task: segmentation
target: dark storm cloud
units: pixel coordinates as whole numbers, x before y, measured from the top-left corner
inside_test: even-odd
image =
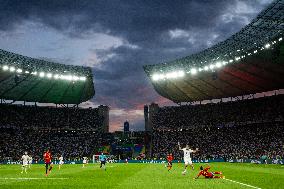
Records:
[[[142,66],[146,64],[160,63],[191,54],[223,40],[239,30],[253,18],[257,15],[258,12],[268,4],[269,0],[251,0],[247,1],[231,0],[206,0],[202,1],[184,0],[154,0],[150,1],[144,0],[131,0],[127,1],[109,0],[94,1],[78,0],[67,1],[61,0],[26,0],[0,0],[0,31],[10,31],[25,21],[39,22],[58,31],[66,34],[73,38],[88,38],[88,33],[103,33],[121,38],[128,42],[120,46],[102,50],[97,50],[89,49],[101,59],[99,66],[94,65],[96,95],[95,99],[98,103],[110,105],[114,108],[121,108],[127,110],[137,109],[143,107],[143,104],[153,101],[159,101],[160,97],[155,92],[143,71]],[[136,121],[140,127],[143,118]],[[113,55],[109,58],[105,58],[109,55]]]
[[[115,34],[124,36],[131,42],[147,41],[158,38],[162,32],[172,28],[187,28],[191,27],[208,28],[213,27],[216,23],[216,19],[223,13],[227,11],[229,5],[237,1],[220,0],[200,1],[180,0],[174,1],[170,0],[134,1],[136,0],[122,1],[106,0],[96,1],[76,0],[72,1],[68,0],[33,0],[2,0],[0,10],[0,29],[5,30],[13,28],[14,25],[18,24],[27,19],[32,19],[40,21],[59,30],[70,30],[76,35],[88,30],[108,29]]]

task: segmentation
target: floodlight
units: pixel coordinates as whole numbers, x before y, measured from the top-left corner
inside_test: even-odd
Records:
[[[15,67],[11,67],[9,68],[10,72],[14,72],[15,71]]]
[[[165,75],[163,74],[161,74],[159,75],[160,79],[165,79]]]
[[[218,68],[219,68],[223,65],[219,62],[218,62],[214,65]]]
[[[208,67],[211,69],[214,69],[215,66],[212,64]]]
[[[22,73],[22,69],[17,69],[16,72],[18,73]]]
[[[204,69],[206,71],[210,68],[207,66],[205,66]]]
[[[226,61],[223,61],[222,64],[225,65],[229,62]]]
[[[6,65],[4,65],[3,68],[4,71],[8,70],[10,68]]]
[[[152,77],[153,80],[155,81],[159,80],[159,75],[158,74],[154,74]]]
[[[50,77],[51,79],[52,75],[51,73],[47,73],[46,75],[49,79]]]
[[[37,75],[37,72],[33,72],[30,74],[34,75]]]
[[[177,73],[178,77],[183,77],[185,75],[184,71],[178,71]]]
[[[72,76],[72,80],[75,81],[79,80],[79,77],[77,76]]]
[[[178,76],[177,72],[171,72],[171,77],[173,78],[177,78]]]
[[[59,79],[59,75],[57,74],[56,73],[53,77],[55,78],[53,79]]]
[[[280,37],[278,41],[282,41],[282,37]]]
[[[166,73],[165,77],[169,79],[170,78],[172,77],[171,74],[172,73]]]
[[[70,75],[66,75],[65,78],[67,80],[72,80],[72,76]]]
[[[270,44],[266,44],[265,47],[266,49],[270,48]]]
[[[86,79],[86,77],[79,77],[80,82],[81,81],[85,81]]]
[[[40,77],[44,77],[45,75],[45,73],[44,72],[40,72],[39,75]]]
[[[197,70],[194,68],[191,69],[191,74],[193,74],[193,75],[197,73]]]

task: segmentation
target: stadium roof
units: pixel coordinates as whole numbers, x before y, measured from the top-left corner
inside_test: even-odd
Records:
[[[161,95],[175,102],[188,102],[239,96],[242,95],[251,94],[284,88],[284,45],[283,41],[284,17],[284,0],[278,0],[271,4],[256,17],[253,21],[231,37],[213,46],[198,53],[166,63],[144,66],[144,70],[150,79],[156,91]]]
[[[90,68],[78,66],[66,65],[28,57],[17,54],[0,49],[0,98],[9,100],[46,103],[67,104],[78,104],[88,100],[95,95],[92,72]]]

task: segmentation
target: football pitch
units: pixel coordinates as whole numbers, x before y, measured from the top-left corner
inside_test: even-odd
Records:
[[[44,165],[32,165],[27,174],[21,174],[21,165],[0,165],[0,189],[11,188],[67,188],[113,188],[130,189],[134,188],[141,189],[155,189],[164,188],[169,189],[174,188],[181,189],[185,188],[222,189],[242,188],[245,189],[255,188],[268,189],[277,189],[284,188],[284,169],[283,165],[265,165],[228,163],[211,163],[211,171],[222,171],[226,178],[224,179],[207,179],[201,178],[196,180],[192,179],[197,175],[200,164],[195,164],[195,170],[188,169],[187,174],[182,176],[183,164],[173,164],[173,169],[168,172],[164,164],[140,164],[132,163],[126,164],[119,163],[115,164],[107,164],[106,171],[100,169],[98,164],[89,164],[84,168],[80,165],[63,165],[60,171],[55,164],[49,176],[45,178],[45,169]]]

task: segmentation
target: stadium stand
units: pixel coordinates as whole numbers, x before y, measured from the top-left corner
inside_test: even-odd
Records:
[[[103,116],[99,114],[99,110],[97,108],[93,109],[66,108],[43,107],[35,106],[23,106],[13,105],[1,104],[0,116],[1,126],[9,126],[20,127],[24,129],[73,129],[96,130],[101,129],[102,122],[104,118]]]
[[[277,96],[223,103],[199,105],[189,105],[177,107],[167,107],[159,108],[153,116],[153,156],[157,158],[165,157],[167,153],[171,152],[175,154],[176,158],[181,158],[181,153],[176,153],[179,151],[177,144],[178,141],[185,146],[187,144],[195,148],[199,148],[201,150],[193,157],[197,159],[219,159],[217,158],[233,159],[248,158],[257,159],[266,154],[270,158],[284,158],[283,147],[284,149],[284,95],[277,95]]]
[[[43,151],[50,147],[54,155],[64,154],[67,159],[72,159],[81,158],[87,155],[92,155],[95,151],[103,142],[103,124],[105,117],[100,112],[99,108],[91,109],[67,108],[44,107],[0,104],[0,128],[1,132],[0,147],[0,158],[2,161],[6,159],[18,160],[20,158],[24,151],[28,151],[34,157],[40,161]]]

